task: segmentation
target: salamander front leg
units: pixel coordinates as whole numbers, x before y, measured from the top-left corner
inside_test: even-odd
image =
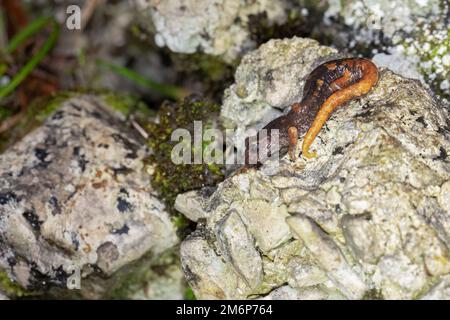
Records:
[[[298,139],[298,131],[296,127],[294,126],[288,128],[288,133],[289,147],[288,152],[291,160],[294,161],[297,159],[296,150]]]

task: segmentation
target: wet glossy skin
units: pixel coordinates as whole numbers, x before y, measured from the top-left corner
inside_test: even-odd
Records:
[[[302,154],[307,158],[316,157],[316,152],[310,152],[309,149],[315,138],[331,114],[335,109],[351,100],[367,94],[378,81],[378,70],[375,64],[368,59],[360,58],[346,58],[327,62],[314,69],[307,78],[305,83],[302,102],[292,105],[288,113],[271,121],[262,129],[267,129],[267,140],[260,139],[256,148],[262,147],[269,149],[271,145],[270,136],[270,130],[275,129],[279,130],[279,143],[278,148],[280,155],[288,151],[291,159],[296,160],[296,148],[299,136],[306,132],[302,147]],[[249,165],[249,153],[257,151],[250,151],[248,138],[246,144],[245,162]],[[263,163],[267,158],[257,158],[257,164]]]

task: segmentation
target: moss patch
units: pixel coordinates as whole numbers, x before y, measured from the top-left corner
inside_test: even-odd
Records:
[[[32,295],[32,292],[30,292],[23,288],[16,282],[10,279],[6,272],[2,271],[0,271],[0,288],[8,297],[13,298],[18,298]]]
[[[185,293],[184,292],[185,300],[196,300],[195,294],[194,293],[191,287],[187,287]]]
[[[148,125],[149,137],[149,145],[154,152],[150,157],[149,160],[153,167],[152,180],[152,185],[159,193],[171,212],[175,213],[173,206],[176,196],[181,193],[192,190],[214,185],[223,180],[224,176],[222,165],[201,163],[203,164],[174,164],[171,159],[171,152],[174,146],[180,142],[171,140],[172,132],[176,129],[182,128],[186,129],[191,133],[191,137],[194,138],[194,121],[202,121],[204,130],[209,127],[213,126],[220,110],[219,105],[212,103],[203,101],[197,97],[192,96],[187,98],[181,103],[173,103],[167,102],[162,105],[158,113],[158,122],[153,122]],[[191,154],[193,158],[194,151],[193,144],[191,144]],[[207,144],[203,144],[204,149]]]

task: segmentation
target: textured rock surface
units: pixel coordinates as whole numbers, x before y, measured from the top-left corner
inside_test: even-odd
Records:
[[[345,24],[373,31],[382,30],[386,37],[390,37],[399,36],[398,31],[402,30],[407,33],[414,32],[418,27],[418,18],[422,19],[426,19],[425,17],[435,16],[442,12],[442,1],[438,0],[425,0],[421,1],[409,0],[398,0],[394,1],[382,0],[351,0],[343,2],[338,0],[327,0],[329,6],[326,13],[327,17],[339,15],[343,18]],[[361,38],[365,35],[360,35]]]
[[[8,300],[8,298],[4,293],[3,294],[1,290],[0,293],[0,300]]]
[[[126,295],[127,299],[140,300],[180,300],[184,299],[186,288],[186,282],[182,270],[178,254],[172,254],[170,255],[165,255],[158,260],[154,265],[139,272],[144,279],[143,281],[139,281],[129,288],[133,291],[130,294]]]
[[[449,2],[445,0],[399,0],[395,1],[385,0],[350,0],[346,1],[328,0],[328,8],[325,14],[325,21],[329,23],[331,17],[339,19],[348,28],[337,27],[340,31],[335,34],[336,38],[340,38],[351,48],[359,43],[378,46],[384,53],[376,59],[384,66],[391,68],[395,71],[405,71],[404,76],[413,76],[431,85],[435,91],[448,99],[450,95],[450,63],[449,22],[448,18],[450,11]],[[398,61],[402,61],[403,65],[407,64],[407,68],[398,68]]]
[[[40,289],[52,284],[64,287],[69,276],[76,270],[80,270],[84,279],[91,274],[110,276],[123,267],[141,258],[145,254],[152,259],[178,242],[174,229],[162,203],[155,197],[142,161],[149,151],[133,132],[125,130],[119,114],[114,113],[100,98],[88,95],[81,95],[68,100],[39,127],[0,156],[0,266],[24,287]]]
[[[199,50],[208,54],[223,56],[226,60],[232,60],[239,56],[242,52],[254,45],[250,39],[247,24],[249,15],[266,12],[269,22],[283,22],[286,18],[284,0],[244,0],[182,0],[166,0],[162,1],[158,0],[145,1],[135,0],[137,6],[141,12],[148,12],[156,29],[155,41],[160,46],[168,46],[173,52],[188,53],[193,53]]]
[[[392,299],[427,298],[449,298],[448,279],[450,272],[450,165],[448,156],[450,144],[448,111],[417,81],[405,79],[384,68],[380,74],[380,81],[368,95],[336,110],[311,147],[318,151],[318,157],[310,160],[299,158],[294,164],[284,157],[278,166],[269,162],[259,170],[253,169],[226,179],[210,197],[202,192],[187,195],[201,207],[193,214],[191,206],[186,206],[185,195],[180,195],[177,208],[188,217],[202,217],[196,231],[181,244],[181,258],[186,277],[198,298],[245,298],[252,297],[306,299],[310,298],[333,299],[387,298]],[[303,81],[293,81],[290,73],[279,73],[278,85],[274,86],[272,77],[263,77],[259,70],[287,70],[293,67],[304,75],[309,73],[321,55],[328,55],[332,50],[318,47],[315,42],[299,39],[272,41],[249,55],[260,59],[244,58],[237,74],[237,83],[230,88],[222,109],[232,124],[242,121],[231,116],[231,107],[238,114],[246,112],[252,115],[251,123],[257,126],[265,123],[268,106],[284,106],[301,97]],[[233,96],[239,86],[249,89],[253,83],[258,84],[242,96],[259,96],[249,100]],[[270,94],[275,87],[284,88],[275,99]],[[239,77],[243,70],[255,70],[246,72],[248,81]],[[273,88],[264,97],[265,88]]]

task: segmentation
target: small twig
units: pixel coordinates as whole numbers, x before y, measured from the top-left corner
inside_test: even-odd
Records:
[[[144,139],[148,139],[149,137],[148,133],[132,118],[131,117],[130,121],[132,125],[135,129]]]
[[[28,15],[23,6],[21,1],[13,0],[2,0],[0,3],[3,7],[6,14],[7,20],[6,26],[7,32],[8,37],[11,37],[27,25],[29,21]]]
[[[103,4],[105,0],[87,0],[85,4],[82,9],[82,17],[83,17],[81,25],[81,29],[84,30],[91,18],[97,7]]]

